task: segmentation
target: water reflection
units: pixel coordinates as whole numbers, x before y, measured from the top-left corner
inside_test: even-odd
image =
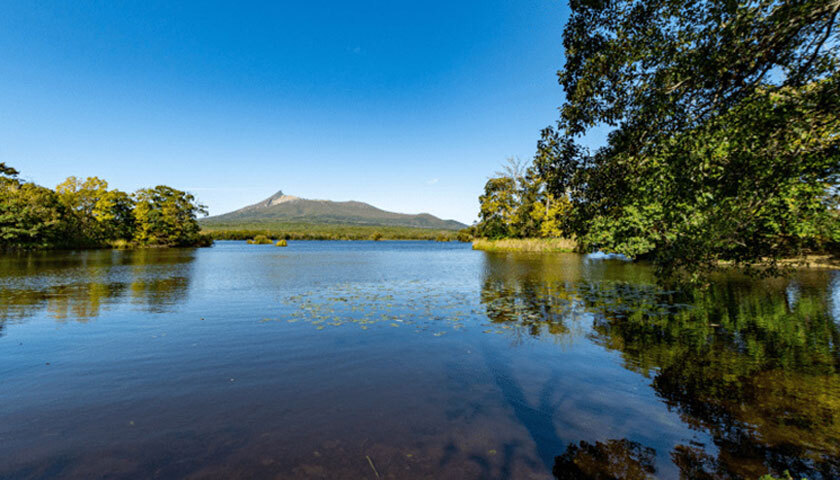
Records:
[[[604,442],[596,442],[592,444],[582,440],[578,445],[570,444],[565,452],[561,455],[556,457],[554,466],[552,471],[556,479],[561,480],[644,480],[652,478],[656,471],[654,463],[656,450],[641,444],[624,439],[616,440],[612,439]]]
[[[719,277],[708,289],[683,292],[660,291],[653,283],[626,280],[624,265],[602,263],[596,275],[582,270],[578,278],[557,268],[556,260],[514,261],[508,257],[488,256],[481,297],[493,322],[511,324],[535,337],[555,336],[567,338],[574,335],[571,327],[590,314],[589,340],[621,354],[625,368],[650,378],[656,394],[692,428],[710,435],[715,445],[677,445],[670,456],[686,478],[757,478],[769,470],[778,473],[788,470],[796,477],[840,478],[840,328],[833,318],[834,301],[830,287],[837,283],[838,273],[811,271],[791,280],[750,281],[737,277]],[[569,447],[553,471],[581,468],[578,477],[561,476],[557,478],[646,478],[648,452],[630,441],[613,441]],[[617,462],[623,470],[586,474],[591,465],[611,465]]]
[[[187,293],[195,251],[190,249],[148,250],[130,251],[36,252],[0,256],[0,325],[1,336],[7,323],[19,322],[43,312],[57,321],[73,320],[85,322],[100,315],[107,306],[128,298],[131,303],[145,311],[157,313],[168,311],[184,299]]]

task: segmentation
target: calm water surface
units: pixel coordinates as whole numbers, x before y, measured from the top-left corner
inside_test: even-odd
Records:
[[[589,478],[753,478],[786,470],[813,480],[840,476],[840,272],[810,270],[790,280],[755,281],[733,276],[718,278],[709,290],[679,293],[660,290],[647,267],[574,255],[504,255],[471,251],[468,245],[425,242],[291,242],[286,249],[222,241],[210,249],[41,253],[0,256],[0,478]]]

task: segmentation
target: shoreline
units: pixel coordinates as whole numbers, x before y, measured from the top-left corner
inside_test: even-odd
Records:
[[[577,251],[577,244],[574,240],[560,238],[548,239],[523,238],[525,239],[500,239],[496,240],[484,239],[476,239],[471,242],[473,250],[504,253],[573,253]],[[797,268],[819,268],[840,270],[840,258],[829,254],[810,254],[797,257],[782,259],[778,261],[778,266]],[[735,264],[730,261],[720,261],[719,266],[724,267],[731,267]],[[771,262],[764,261],[754,264],[758,267],[767,265]]]

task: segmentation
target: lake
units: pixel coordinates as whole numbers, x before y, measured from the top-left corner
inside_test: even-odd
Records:
[[[570,254],[492,254],[470,250],[469,244],[422,242],[290,242],[288,248],[219,241],[213,248],[29,253],[0,256],[0,478],[525,478],[752,478],[785,471],[814,480],[840,477],[840,271],[804,270],[791,279],[754,280],[735,275],[716,277],[708,289],[680,292],[661,290],[648,266]]]

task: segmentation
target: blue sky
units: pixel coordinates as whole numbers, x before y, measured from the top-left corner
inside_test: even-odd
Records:
[[[365,201],[388,210],[412,213],[424,212],[469,223],[476,218],[482,185],[509,155],[532,158],[540,129],[554,122],[563,97],[554,72],[562,66],[562,28],[568,11],[565,2],[553,0],[422,1],[199,2],[33,1],[0,1],[0,159],[21,171],[24,178],[52,187],[68,176],[100,176],[124,191],[161,184],[191,191],[216,215],[255,202],[282,188],[285,193],[310,198]]]

